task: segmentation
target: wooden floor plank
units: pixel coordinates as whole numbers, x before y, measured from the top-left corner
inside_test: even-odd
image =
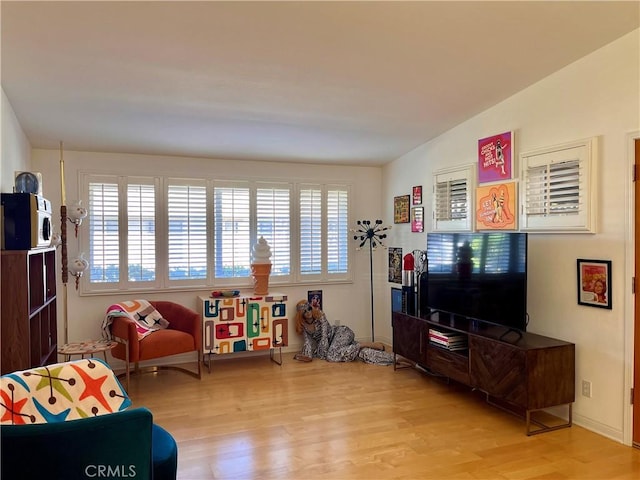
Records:
[[[316,360],[310,363],[298,362],[285,353],[283,365],[279,366],[264,356],[216,359],[210,374],[205,372],[201,382],[174,370],[132,377],[130,394],[135,406],[145,406],[153,412],[154,420],[172,433],[179,447],[178,476],[179,480],[320,479],[334,480],[377,479],[415,480],[420,479],[640,479],[640,450],[628,447],[577,426],[529,437],[524,434],[524,420],[487,404],[481,396],[462,387],[411,369],[400,370],[357,362],[334,364]]]

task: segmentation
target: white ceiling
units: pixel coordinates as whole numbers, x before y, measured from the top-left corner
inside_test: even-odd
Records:
[[[1,84],[33,148],[57,148],[60,140],[68,150],[140,153],[234,159],[276,160],[378,166],[396,158],[585,55],[640,26],[639,2],[519,2],[38,2],[1,2]]]

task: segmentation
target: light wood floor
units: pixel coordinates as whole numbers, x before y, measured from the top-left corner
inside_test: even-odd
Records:
[[[284,363],[280,367],[263,355],[214,361],[212,374],[205,372],[201,381],[175,371],[164,371],[132,378],[130,393],[135,406],[146,406],[153,412],[155,421],[170,431],[177,441],[179,450],[178,475],[179,480],[222,479],[334,479],[640,479],[640,450],[625,446],[577,426],[529,437],[525,435],[523,419],[486,404],[481,396],[411,369],[394,371],[392,367],[368,365],[361,362],[334,364],[316,360],[311,363],[293,361],[292,354],[284,354]]]

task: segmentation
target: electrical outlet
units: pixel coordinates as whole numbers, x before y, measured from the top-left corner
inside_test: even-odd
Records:
[[[584,380],[582,382],[582,395],[586,397],[591,398],[592,394],[592,384],[590,381]]]

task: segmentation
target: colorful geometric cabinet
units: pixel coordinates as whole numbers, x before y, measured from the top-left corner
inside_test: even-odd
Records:
[[[210,372],[212,354],[225,354],[249,351],[270,350],[270,359],[277,363],[281,364],[282,360],[281,347],[288,345],[288,337],[287,296],[280,294],[270,294],[263,296],[244,296],[212,298],[199,296],[203,321],[203,353],[208,355],[208,367]],[[274,351],[278,347],[280,355],[280,361],[274,359]]]

